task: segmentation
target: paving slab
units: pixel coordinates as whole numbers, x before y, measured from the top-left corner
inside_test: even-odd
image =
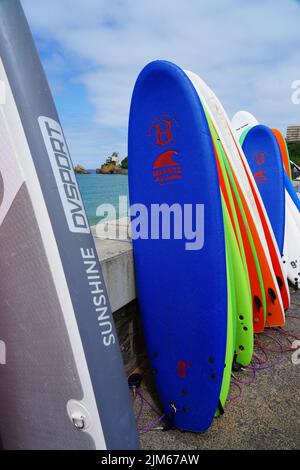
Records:
[[[256,335],[256,339],[268,355],[268,364],[275,366],[257,372],[254,382],[250,385],[241,384],[242,390],[242,397],[228,402],[223,416],[215,419],[211,427],[207,432],[200,434],[177,431],[179,430],[161,431],[161,425],[155,425],[147,432],[141,433],[140,437],[143,449],[150,450],[187,450],[210,449],[241,449],[245,450],[268,449],[300,449],[300,365],[293,364],[292,359],[293,351],[281,353],[269,352],[269,348],[278,352],[281,348],[277,341],[281,343],[285,349],[291,347],[291,342],[297,338],[291,337],[289,343],[283,333],[268,330],[268,334]],[[292,292],[292,305],[287,315],[285,330],[300,338],[300,293]],[[142,392],[147,399],[161,412],[149,369],[144,366]],[[138,424],[141,428],[148,425],[159,416],[145,405]],[[252,375],[249,369],[234,374],[239,381],[250,381]],[[231,386],[231,395],[236,396],[239,392],[237,387]],[[264,354],[257,345],[256,352],[263,360]],[[139,400],[135,399],[135,406],[136,414],[139,409]],[[267,335],[271,335],[276,339],[270,340]],[[202,398],[199,392],[199,400]],[[300,360],[300,349],[298,356]]]

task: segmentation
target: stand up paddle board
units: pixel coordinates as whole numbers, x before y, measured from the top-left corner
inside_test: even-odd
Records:
[[[255,125],[247,133],[244,139],[242,147],[262,198],[270,220],[280,253],[283,255],[285,217],[285,196],[284,173],[280,149],[273,131],[267,127],[262,125]]]
[[[146,66],[137,79],[132,98],[129,127],[129,181],[132,227],[133,233],[140,229],[140,236],[133,234],[133,244],[138,296],[149,357],[160,400],[171,425],[184,430],[203,431],[209,427],[219,403],[225,361],[227,330],[227,286],[225,240],[219,183],[212,141],[203,109],[194,87],[184,72],[174,64],[163,61],[157,61]],[[188,231],[182,231],[183,222],[178,221],[178,214],[185,214],[185,223],[192,220],[188,213],[195,215],[195,210],[204,211],[204,216],[198,229],[199,234],[204,230],[202,243],[188,239]],[[155,225],[155,217],[150,217],[151,211],[157,211],[159,205],[164,212],[173,211],[170,236],[163,236],[161,227],[158,233],[154,226],[155,237],[145,221]],[[176,225],[174,211],[177,212]],[[178,230],[176,237],[174,229]]]
[[[109,302],[95,247],[75,177],[69,152],[57,113],[20,3],[15,0],[0,0],[0,78],[5,88],[5,103],[0,106],[0,255],[1,271],[0,294],[0,339],[6,344],[7,362],[0,366],[0,434],[3,449],[135,449],[139,447],[133,410]]]

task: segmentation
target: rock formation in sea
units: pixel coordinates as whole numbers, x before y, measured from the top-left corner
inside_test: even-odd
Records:
[[[128,170],[122,166],[122,163],[120,166],[119,159],[119,154],[115,151],[111,156],[106,159],[106,161],[100,168],[96,169],[96,173],[101,174],[128,174]]]
[[[75,173],[78,174],[87,174],[89,173],[88,170],[87,170],[82,166],[78,164],[77,164],[75,168],[74,169]]]

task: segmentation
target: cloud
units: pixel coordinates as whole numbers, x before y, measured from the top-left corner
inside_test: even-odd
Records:
[[[213,0],[206,2],[197,0],[179,1],[169,0],[148,2],[139,0],[85,0],[52,0],[51,7],[46,11],[40,0],[23,0],[23,5],[41,50],[45,44],[51,44],[42,55],[54,94],[63,97],[65,76],[69,86],[82,85],[86,91],[87,106],[91,108],[89,120],[83,122],[80,132],[69,124],[66,117],[67,136],[74,148],[82,148],[81,139],[87,139],[85,159],[91,161],[96,152],[102,157],[119,147],[121,153],[126,154],[126,131],[131,94],[137,75],[146,63],[159,58],[173,61],[183,67],[194,71],[204,78],[219,96],[230,116],[240,109],[249,109],[264,123],[284,129],[289,123],[298,121],[299,108],[291,103],[291,82],[300,78],[299,66],[300,58],[299,42],[300,38],[299,23],[300,4],[293,0],[273,0],[242,2],[235,0]],[[64,114],[63,105],[60,110]]]

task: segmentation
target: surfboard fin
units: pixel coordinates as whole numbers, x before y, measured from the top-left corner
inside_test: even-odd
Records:
[[[128,384],[129,388],[138,388],[141,386],[142,378],[141,374],[137,373],[132,373],[128,378]]]
[[[171,401],[170,404],[170,405],[172,412],[170,417],[167,417],[166,415],[165,419],[166,423],[163,429],[164,432],[174,429],[174,424],[173,424],[175,416],[177,412],[177,408],[175,402]]]
[[[283,281],[280,276],[276,276],[277,282],[280,290],[282,290],[283,285]]]
[[[232,365],[232,370],[235,372],[239,371],[241,368],[241,366],[237,361],[238,354],[235,351],[234,356],[234,357]]]
[[[224,409],[220,400],[219,399],[218,406],[218,410],[220,414],[220,415],[224,415]]]
[[[268,288],[268,292],[271,298],[273,304],[274,304],[277,297],[273,289],[272,288]]]
[[[258,311],[260,311],[261,307],[262,307],[262,303],[259,297],[258,296],[254,296],[254,303]]]

